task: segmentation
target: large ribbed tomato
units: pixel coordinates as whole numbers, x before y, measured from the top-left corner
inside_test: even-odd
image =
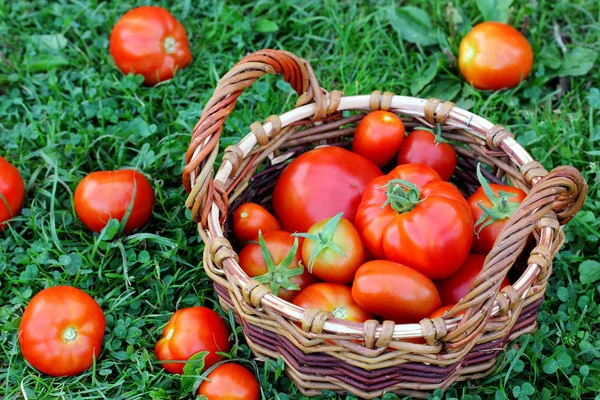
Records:
[[[473,221],[468,205],[459,190],[448,182],[442,181],[439,175],[431,168],[423,164],[407,164],[398,166],[387,175],[376,178],[369,183],[364,192],[356,217],[356,226],[360,233],[366,248],[378,259],[385,259],[401,263],[416,269],[432,279],[440,279],[451,275],[460,267],[468,255],[473,235]]]
[[[284,230],[290,232],[306,232],[313,224],[342,212],[344,217],[353,223],[363,191],[369,181],[382,174],[378,167],[364,157],[347,150],[334,146],[325,146],[306,152],[298,157],[287,166],[277,181],[273,194],[273,209]]]
[[[18,169],[15,167],[4,158],[0,156],[0,232],[7,226],[3,222],[8,220],[19,214],[24,200],[24,183]]]

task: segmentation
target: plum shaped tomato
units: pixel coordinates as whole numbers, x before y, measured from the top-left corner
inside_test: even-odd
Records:
[[[99,171],[91,173],[80,181],[74,193],[75,210],[78,217],[84,224],[89,229],[95,232],[100,232],[112,217],[122,222],[135,194],[135,199],[123,233],[128,234],[142,227],[150,220],[155,199],[153,190],[145,176],[137,171],[125,169],[114,171]]]
[[[298,294],[294,299],[293,304],[306,309],[311,308],[315,308],[332,313],[335,318],[343,319],[356,322],[363,322],[370,319],[374,319],[373,315],[361,308],[353,298],[351,288],[342,284],[321,282],[310,285]]]
[[[281,230],[280,225],[276,218],[263,207],[258,204],[252,203],[245,203],[236,208],[233,217],[233,231],[236,238],[241,242],[246,242],[258,238],[258,232],[260,231],[264,234],[268,232]]]
[[[378,167],[366,158],[345,149],[334,146],[327,146],[314,149],[304,153],[291,162],[285,169],[279,178],[274,189],[272,201],[274,212],[281,224],[283,230],[290,232],[305,232],[314,224],[326,218],[332,217],[342,211],[345,218],[354,223],[356,212],[364,189],[369,181],[382,174]]]
[[[6,224],[3,223],[19,214],[24,200],[25,190],[24,183],[18,169],[15,167],[4,158],[0,156],[0,231],[6,228]]]
[[[471,285],[479,273],[482,271],[486,256],[475,254],[469,254],[463,265],[451,276],[445,279],[437,281],[435,283],[441,298],[442,304],[456,304],[467,294]],[[510,282],[506,276],[501,284],[501,288],[510,285]]]
[[[236,363],[228,362],[218,366],[206,376],[207,379],[200,384],[197,394],[205,396],[210,400],[260,400],[260,386],[254,374],[246,368]]]
[[[424,130],[415,130],[406,137],[399,150],[397,161],[398,165],[407,164],[422,163],[428,165],[438,173],[443,181],[447,181],[451,178],[455,171],[457,160],[456,153],[453,147],[449,144],[438,140],[436,136],[431,132]]]
[[[275,231],[264,234],[259,233],[259,244],[251,243],[245,245],[239,254],[239,264],[246,274],[262,283],[269,285],[273,294],[287,301],[291,302],[299,292],[317,281],[301,263],[302,258],[300,250],[303,239],[293,238],[289,232],[281,231]]]
[[[395,114],[389,111],[378,110],[369,113],[361,120],[356,129],[352,143],[352,151],[363,156],[374,163],[377,167],[382,167],[388,164],[394,157],[397,153],[404,139],[405,131],[405,127],[401,119]]]
[[[397,323],[415,323],[428,316],[441,305],[439,294],[433,282],[423,274],[407,266],[386,260],[375,260],[363,264],[358,270],[352,286],[352,296],[362,309]]]
[[[477,172],[478,179],[481,185],[467,200],[475,223],[475,234],[472,245],[472,252],[485,255],[490,252],[497,238],[509,219],[520,204],[526,198],[526,193],[520,189],[512,186],[506,185],[491,184],[486,181],[480,170],[480,165],[478,165]]]
[[[33,297],[25,309],[19,328],[19,342],[21,351],[25,359],[34,367],[45,374],[55,376],[70,376],[78,374],[91,367],[100,354],[105,330],[105,317],[100,307],[93,298],[81,290],[70,286],[56,286],[42,290]]]
[[[186,67],[192,60],[187,37],[184,27],[171,13],[162,7],[152,6],[142,6],[133,9],[124,14],[114,26],[110,36],[110,52],[113,57],[118,68],[126,74],[131,72],[143,75],[145,85],[152,85],[172,78],[176,70]]]
[[[509,25],[503,23],[490,21],[478,24],[463,38],[460,44],[458,60],[459,68],[465,80],[478,89],[487,90],[497,90],[505,88],[511,88],[517,86],[522,79],[526,79],[532,68],[534,58],[532,49],[526,38],[518,31]]]
[[[356,217],[356,226],[361,235],[365,248],[377,259],[385,259],[403,264],[416,269],[432,279],[440,279],[452,275],[463,263],[469,252],[473,236],[473,219],[467,203],[458,189],[449,183],[441,180],[439,175],[431,168],[423,164],[404,164],[396,167],[387,175],[373,179],[365,189]]]
[[[155,346],[155,353],[159,361],[186,361],[195,354],[204,351],[208,352],[204,360],[204,367],[209,368],[222,359],[221,355],[216,353],[222,352],[226,353],[230,350],[229,331],[225,323],[215,311],[206,307],[198,306],[178,310],[174,313],[163,330],[162,337]],[[182,374],[185,363],[161,362],[162,366],[168,371],[175,374]]]

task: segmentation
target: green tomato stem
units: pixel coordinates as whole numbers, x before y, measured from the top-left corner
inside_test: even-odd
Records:
[[[420,192],[418,188],[415,184],[405,180],[399,179],[392,179],[383,187],[387,187],[386,193],[387,197],[386,201],[382,206],[382,208],[389,204],[392,208],[399,213],[403,213],[411,211],[416,205],[423,201],[420,198]]]
[[[327,249],[331,249],[336,252],[345,257],[347,256],[340,247],[333,242],[333,237],[343,215],[342,211],[327,221],[322,230],[315,234],[307,233],[294,233],[293,236],[302,237],[308,240],[312,240],[316,245],[309,259],[307,267],[311,274],[317,257],[320,253]]]
[[[267,246],[261,231],[259,231],[258,236],[262,254],[267,268],[267,273],[253,278],[264,284],[269,284],[273,294],[277,295],[280,289],[293,290],[299,290],[300,288],[298,284],[294,284],[291,280],[292,277],[300,275],[304,272],[304,267],[300,262],[299,267],[291,269],[289,267],[295,258],[298,248],[298,239],[294,238],[294,243],[292,248],[283,261],[277,265],[275,264]]]
[[[72,327],[67,327],[63,332],[62,337],[65,342],[70,343],[76,340],[78,336],[78,333],[76,329]]]
[[[515,210],[519,207],[519,203],[510,202],[508,198],[516,196],[516,194],[500,190],[497,195],[492,189],[488,182],[483,175],[481,171],[481,163],[478,163],[477,168],[477,176],[485,195],[492,204],[492,207],[487,207],[479,202],[477,204],[483,211],[483,213],[475,223],[475,232],[478,237],[483,229],[496,221],[503,220],[511,217]]]

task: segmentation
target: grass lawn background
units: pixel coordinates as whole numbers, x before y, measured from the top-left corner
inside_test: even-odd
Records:
[[[13,399],[158,399],[191,398],[180,386],[180,377],[168,374],[155,360],[154,345],[175,309],[197,305],[216,306],[215,296],[201,266],[202,245],[184,207],[185,193],[181,183],[182,161],[194,126],[219,77],[248,52],[269,47],[289,50],[310,61],[323,88],[343,90],[347,95],[368,94],[377,88],[400,94],[447,99],[513,131],[522,145],[549,170],[563,163],[580,168],[591,186],[585,208],[566,228],[567,243],[555,262],[546,300],[538,316],[539,331],[522,338],[505,353],[505,362],[494,375],[478,381],[457,384],[443,395],[438,392],[432,398],[508,399],[600,398],[600,258],[599,247],[600,77],[597,57],[600,50],[600,8],[598,0],[514,1],[507,18],[520,30],[527,19],[527,35],[536,56],[531,76],[517,88],[492,93],[476,91],[464,83],[454,62],[460,40],[484,16],[474,1],[422,1],[400,2],[423,10],[399,9],[398,2],[268,1],[248,2],[199,1],[153,2],[167,7],[186,26],[194,61],[174,79],[152,88],[142,87],[140,77],[124,76],[114,65],[108,50],[109,30],[126,10],[149,1],[46,1],[0,0],[0,153],[20,169],[27,186],[23,213],[0,238],[0,398]],[[93,369],[72,378],[51,378],[37,373],[21,356],[17,340],[18,320],[31,297],[45,287],[63,284],[77,286],[94,296],[106,314],[107,328],[102,355]],[[72,198],[77,183],[90,171],[137,166],[150,177],[157,196],[153,219],[143,231],[122,238],[102,239],[86,230],[74,214]],[[221,149],[241,139],[252,122],[291,109],[296,95],[278,78],[267,76],[242,95],[224,130]],[[258,372],[266,399],[302,398],[276,364],[254,363],[238,327],[238,342],[230,354]],[[499,0],[491,13],[504,19],[501,10],[507,0]],[[321,398],[337,398],[327,392]]]

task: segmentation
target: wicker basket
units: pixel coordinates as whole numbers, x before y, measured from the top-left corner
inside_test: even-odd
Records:
[[[535,330],[538,308],[543,299],[553,260],[565,240],[561,227],[577,213],[584,201],[588,186],[580,173],[570,166],[561,166],[549,173],[516,142],[509,131],[478,116],[436,99],[425,100],[376,91],[369,95],[345,97],[340,91],[327,92],[320,87],[309,63],[288,51],[264,50],[246,56],[221,79],[194,129],[182,180],[189,194],[187,202],[205,245],[204,268],[212,280],[222,306],[233,311],[256,358],[282,358],[285,362],[285,371],[303,394],[318,395],[323,390],[352,393],[368,399],[390,392],[421,397],[438,388],[445,389],[456,381],[483,377],[496,369],[496,360],[508,341]],[[418,323],[397,325],[390,321],[357,323],[336,319],[329,313],[314,309],[302,309],[271,294],[268,288],[247,276],[236,263],[239,244],[234,241],[228,216],[243,202],[254,201],[269,207],[273,185],[289,160],[316,145],[348,146],[357,124],[367,111],[379,109],[389,110],[402,116],[406,127],[441,125],[444,137],[452,142],[459,156],[458,169],[452,181],[468,196],[478,187],[474,169],[479,161],[491,167],[485,177],[493,182],[507,181],[529,193],[501,234],[466,297],[442,317],[422,320]],[[266,74],[281,74],[299,95],[295,110],[251,124],[249,133],[237,145],[226,147],[220,168],[213,177],[223,123],[234,107],[238,96],[258,78]],[[501,281],[510,272],[514,284],[499,290]],[[424,337],[426,344],[412,344],[404,339]],[[526,239],[533,233],[535,241]],[[346,109],[356,112],[342,114]]]

